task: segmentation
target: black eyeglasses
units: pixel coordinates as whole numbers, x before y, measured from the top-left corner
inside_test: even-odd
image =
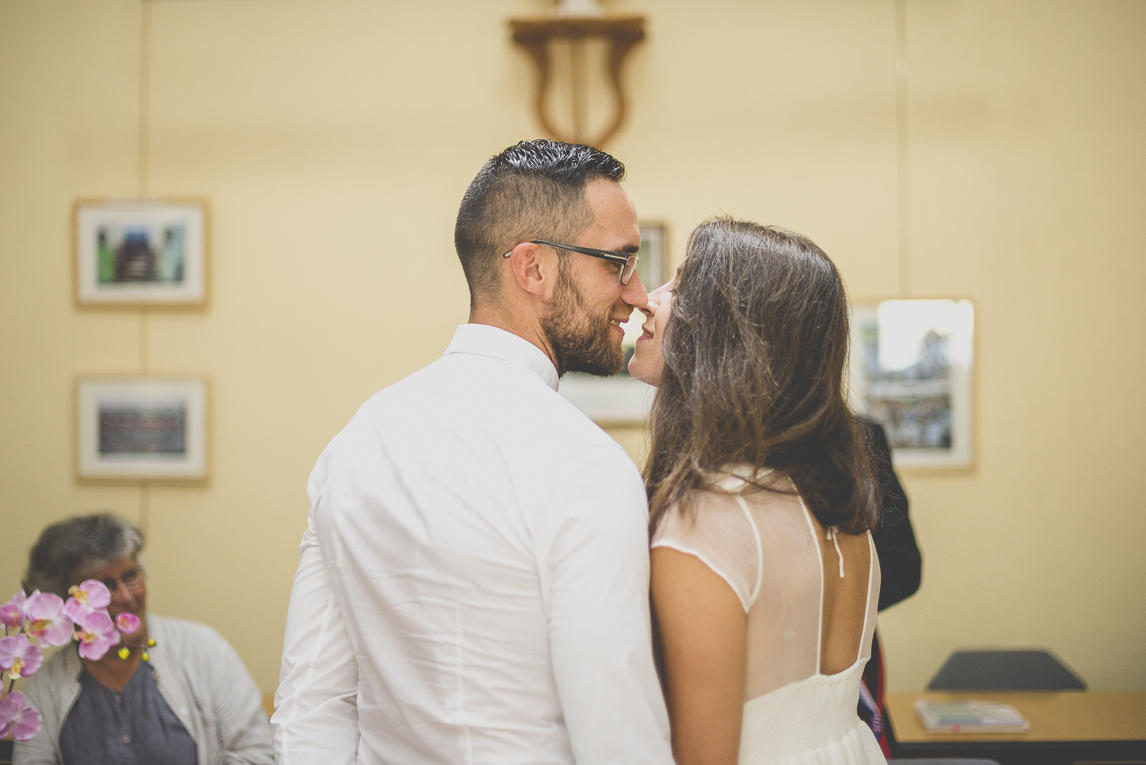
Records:
[[[624,253],[556,243],[544,240],[531,240],[531,244],[543,245],[588,255],[615,263],[620,266],[619,279],[621,286],[627,286],[631,281],[633,276],[636,272],[638,253]],[[512,253],[512,249],[502,254],[507,258]]]

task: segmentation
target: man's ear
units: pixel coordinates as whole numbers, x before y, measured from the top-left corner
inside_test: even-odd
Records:
[[[522,242],[515,247],[507,255],[512,280],[518,289],[546,300],[550,298],[555,286],[558,273],[558,261],[544,247],[528,242]]]

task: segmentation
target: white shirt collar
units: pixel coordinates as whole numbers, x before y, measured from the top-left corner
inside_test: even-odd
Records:
[[[453,339],[444,354],[461,353],[487,356],[519,364],[529,369],[539,376],[552,390],[557,391],[559,378],[555,367],[547,355],[535,345],[519,336],[497,327],[481,324],[463,324],[457,328]]]

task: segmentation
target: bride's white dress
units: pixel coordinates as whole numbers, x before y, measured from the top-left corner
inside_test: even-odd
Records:
[[[747,676],[740,754],[741,765],[881,765],[886,762],[872,731],[857,715],[861,674],[871,652],[880,582],[878,561],[870,534],[852,538],[821,527],[798,494],[757,491],[741,496],[712,491],[699,494],[691,517],[670,510],[654,535],[652,547],[669,547],[697,556],[733,588],[745,609],[747,625]],[[830,618],[834,633],[845,637],[852,665],[830,676],[821,672],[825,611]],[[775,473],[755,479],[792,490],[789,479]],[[721,481],[722,488],[734,490],[744,485],[743,479],[732,473]],[[832,583],[833,596],[825,609],[825,571],[841,580]],[[841,653],[832,656],[839,667]]]

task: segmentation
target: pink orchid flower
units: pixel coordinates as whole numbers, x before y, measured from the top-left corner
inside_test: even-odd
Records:
[[[0,607],[0,622],[7,628],[14,628],[18,627],[22,624],[24,617],[20,610],[20,606],[26,599],[26,595],[22,589],[14,594],[8,603]]]
[[[80,643],[78,650],[81,656],[90,660],[97,661],[103,657],[111,647],[119,643],[122,639],[109,615],[103,610],[91,612],[85,615],[80,623],[80,629],[76,631],[74,636]]]
[[[39,669],[43,661],[43,655],[41,649],[37,646],[30,644],[28,638],[22,634],[0,638],[0,670],[8,672],[12,681],[21,677],[29,677]]]
[[[97,580],[86,580],[79,585],[75,585],[69,588],[70,597],[65,605],[65,612],[74,622],[79,623],[85,614],[101,609],[105,609],[110,603],[110,593],[107,587],[101,582]]]
[[[41,728],[41,718],[37,710],[26,704],[23,692],[16,691],[11,693],[6,697],[0,700],[0,740],[12,734],[17,742],[26,742],[32,739]]]
[[[135,614],[128,612],[122,612],[115,617],[115,624],[117,628],[121,633],[126,635],[135,633],[140,628],[140,620]]]
[[[70,642],[74,625],[72,620],[64,611],[64,600],[53,593],[42,593],[36,589],[19,607],[26,620],[25,630],[31,637],[36,637],[41,645],[56,646],[64,645]]]
[[[100,580],[86,580],[79,585],[69,587],[69,594],[80,603],[92,609],[105,608],[111,603],[110,592],[106,586]]]

